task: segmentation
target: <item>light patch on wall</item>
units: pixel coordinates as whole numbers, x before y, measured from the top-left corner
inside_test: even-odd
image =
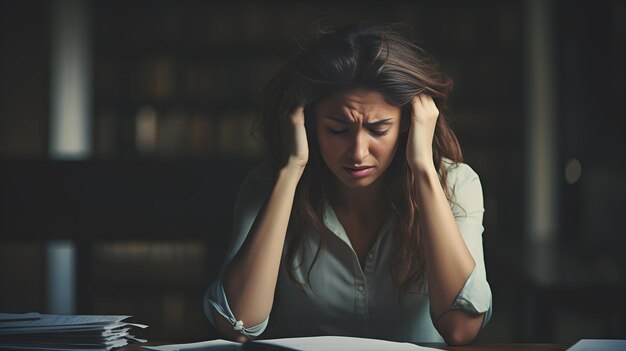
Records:
[[[564,171],[564,175],[566,180],[569,184],[573,184],[577,182],[581,176],[582,174],[582,167],[580,161],[577,159],[573,158],[569,160],[568,161]]]

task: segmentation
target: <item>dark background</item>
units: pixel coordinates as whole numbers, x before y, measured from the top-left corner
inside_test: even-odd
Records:
[[[69,239],[75,243],[77,266],[76,314],[131,314],[136,322],[152,326],[141,334],[151,339],[200,340],[215,336],[202,312],[202,294],[219,269],[229,239],[233,201],[242,176],[262,156],[259,144],[246,133],[260,105],[263,86],[277,68],[299,49],[297,43],[315,22],[345,23],[351,20],[406,23],[413,40],[433,54],[456,83],[450,102],[452,125],[460,140],[466,161],[480,174],[485,197],[484,245],[488,276],[493,292],[494,313],[490,324],[478,335],[479,342],[572,342],[581,338],[626,338],[625,267],[626,230],[621,220],[626,212],[625,128],[626,106],[626,1],[547,1],[551,36],[554,119],[553,149],[555,160],[556,225],[548,242],[534,243],[527,229],[528,178],[528,144],[535,141],[528,131],[530,73],[528,63],[530,1],[336,1],[264,1],[90,1],[86,18],[90,29],[91,77],[91,152],[87,158],[67,162],[50,157],[51,77],[52,13],[57,1],[0,1],[0,312],[48,311],[46,269],[46,245],[50,240]],[[155,142],[138,147],[142,132],[138,122],[146,118],[156,124]],[[581,163],[581,176],[572,182],[565,181],[565,167],[573,159]]]

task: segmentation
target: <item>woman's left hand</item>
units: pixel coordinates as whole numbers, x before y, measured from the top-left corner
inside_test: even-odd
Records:
[[[439,116],[439,111],[431,96],[421,93],[412,98],[412,108],[407,146],[406,154],[409,165],[414,171],[423,167],[433,166],[432,146],[436,122]]]

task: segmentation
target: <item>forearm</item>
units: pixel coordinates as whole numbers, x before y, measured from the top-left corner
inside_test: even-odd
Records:
[[[475,262],[468,249],[462,237],[443,189],[439,181],[435,167],[431,164],[413,167],[418,205],[420,213],[419,220],[423,242],[431,308],[433,315],[438,317],[452,306],[456,297],[463,287],[475,266]],[[439,322],[438,327],[446,340],[459,340],[458,335],[464,335],[466,339],[470,331],[479,331],[475,327],[478,322],[473,316],[461,311],[454,311],[446,314]]]
[[[261,323],[270,313],[272,306],[277,278],[288,224],[297,185],[300,178],[301,172],[285,168],[279,171],[274,188],[263,210],[252,229],[242,247],[226,269],[224,280],[225,291],[233,314],[247,326],[251,326]]]

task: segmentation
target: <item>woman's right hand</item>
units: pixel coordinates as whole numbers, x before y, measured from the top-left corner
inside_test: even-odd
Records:
[[[309,157],[309,151],[305,125],[304,107],[298,105],[290,111],[283,122],[283,140],[285,140],[285,146],[286,160],[285,167],[299,172],[303,172]]]

